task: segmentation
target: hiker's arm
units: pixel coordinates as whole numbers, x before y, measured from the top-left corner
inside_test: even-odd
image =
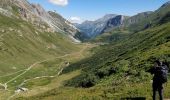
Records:
[[[150,69],[145,72],[148,72],[152,74],[154,74],[154,68],[150,68]]]
[[[168,74],[170,71],[168,67],[167,66]]]
[[[170,71],[168,65],[165,66],[165,67],[169,74]]]

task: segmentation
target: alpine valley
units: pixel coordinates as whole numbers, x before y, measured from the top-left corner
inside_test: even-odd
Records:
[[[152,76],[146,71],[153,66],[153,60],[158,59],[165,60],[170,63],[170,1],[169,1],[156,10],[152,11],[142,12],[136,15],[132,16],[113,14],[108,14],[94,21],[86,21],[80,24],[70,22],[55,11],[47,11],[39,4],[34,4],[30,3],[26,0],[0,0],[0,100],[139,100],[148,100],[152,99],[152,93],[151,82]],[[164,93],[164,98],[170,98],[170,82],[166,83]]]

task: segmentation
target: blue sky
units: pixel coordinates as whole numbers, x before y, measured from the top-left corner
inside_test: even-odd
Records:
[[[118,14],[131,16],[141,12],[148,11],[153,11],[157,9],[163,4],[169,0],[28,0],[29,2],[34,3],[38,3],[42,5],[47,11],[52,10],[52,11],[56,10],[56,12],[60,14],[67,19],[75,20],[75,21],[90,20],[94,20],[103,16],[106,14]]]

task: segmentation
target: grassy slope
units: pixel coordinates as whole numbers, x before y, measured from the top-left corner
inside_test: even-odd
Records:
[[[73,86],[80,87],[78,86],[88,87],[92,88],[81,89],[83,88],[61,88],[61,94],[57,92],[57,88],[53,90],[46,92],[46,93],[31,97],[30,100],[35,97],[39,100],[40,97],[43,96],[46,98],[58,98],[63,96],[61,95],[68,95],[62,99],[67,99],[72,98],[72,100],[79,99],[97,99],[95,100],[102,99],[115,99],[127,97],[144,97],[151,100],[151,75],[145,71],[151,67],[154,59],[155,58],[165,59],[170,60],[170,41],[169,43],[170,22],[165,24],[159,25],[140,32],[131,34],[129,37],[124,40],[119,41],[119,43],[115,43],[103,46],[95,49],[96,53],[91,57],[78,62],[71,65],[64,70],[64,74],[78,69],[82,69],[84,71],[80,75],[67,82],[66,86]],[[170,86],[169,82],[166,87],[165,97],[170,99],[169,95],[170,91],[168,88]],[[73,93],[74,90],[74,95]]]
[[[84,57],[84,55],[79,54],[79,51],[86,48],[87,47],[83,44],[75,44],[66,36],[61,33],[52,33],[44,31],[46,29],[40,28],[42,27],[35,26],[28,22],[19,19],[6,17],[0,14],[0,83],[4,84],[5,83],[19,75],[25,72],[27,68],[28,68],[33,64],[37,62],[40,62],[33,66],[33,68],[24,74],[11,81],[7,84],[8,86],[9,91],[0,90],[1,94],[0,97],[4,97],[5,98],[10,96],[14,91],[23,81],[28,79],[32,79],[36,77],[47,76],[55,76],[62,68],[66,66],[64,63],[67,62],[71,62],[78,60],[82,57]],[[43,79],[38,82],[27,84],[23,86],[25,87],[32,88],[35,86],[48,85],[53,79],[50,79],[46,78],[48,79]],[[5,87],[0,86],[0,89],[3,89]]]
[[[114,42],[115,43],[120,41],[121,40],[125,39],[131,32],[130,32],[126,29],[113,29],[115,30],[110,32],[104,33],[102,34],[93,39],[89,40],[91,43],[110,43]]]
[[[64,85],[64,81],[67,80],[68,80],[78,75],[80,75],[80,70],[74,71],[67,74],[61,75],[58,76],[57,74],[61,69],[66,67],[65,62],[75,63],[76,62],[85,57],[90,56],[89,53],[90,48],[94,46],[88,44],[83,47],[82,48],[79,52],[74,53],[68,56],[64,57],[61,59],[55,59],[44,62],[35,67],[29,72],[25,75],[22,77],[26,77],[27,75],[28,74],[34,72],[37,68],[39,72],[40,73],[35,73],[30,76],[30,77],[34,77],[30,79],[32,80],[27,81],[22,87],[25,87],[29,89],[29,91],[24,93],[24,92],[19,94],[15,96],[15,98],[19,99],[25,99],[22,97],[27,97],[36,95],[41,94],[42,94],[40,98],[38,99],[45,99],[45,96],[47,91],[51,91],[57,89],[66,89],[62,87]],[[40,77],[45,75],[46,76],[53,76],[54,74],[54,77],[42,77],[43,78],[33,79],[38,76],[36,75],[40,76]],[[39,74],[41,74],[41,71],[43,75],[37,75]],[[36,97],[32,98],[30,99],[36,99]],[[50,71],[50,73],[48,72],[45,71]],[[20,98],[17,98],[18,97]]]
[[[0,68],[0,75],[4,75],[4,73],[9,73],[15,71],[20,70],[27,67],[31,64],[32,64],[36,61],[37,61],[65,54],[81,49],[79,47],[71,43],[71,41],[59,33],[55,33],[41,32],[40,31],[35,29],[32,25],[24,21],[18,19],[14,19],[6,17],[7,16],[0,15],[0,21],[1,21],[0,25],[0,29],[6,31],[0,33],[1,36],[0,41],[1,46],[0,47],[0,66],[4,66]],[[16,68],[16,69],[14,68],[15,66]]]
[[[133,31],[137,32],[156,25],[158,24],[156,23],[160,23],[159,22],[162,18],[164,16],[168,13],[170,13],[170,5],[165,5],[167,6],[163,6],[159,8],[159,9],[154,12],[150,14],[146,17],[143,18],[142,16],[137,16],[137,19],[141,19],[137,21],[138,22],[130,25],[128,25],[128,29],[131,31]]]

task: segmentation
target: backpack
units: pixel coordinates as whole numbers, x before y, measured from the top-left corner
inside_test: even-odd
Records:
[[[166,65],[162,65],[161,68],[161,81],[162,83],[166,83],[168,80],[168,69]]]

